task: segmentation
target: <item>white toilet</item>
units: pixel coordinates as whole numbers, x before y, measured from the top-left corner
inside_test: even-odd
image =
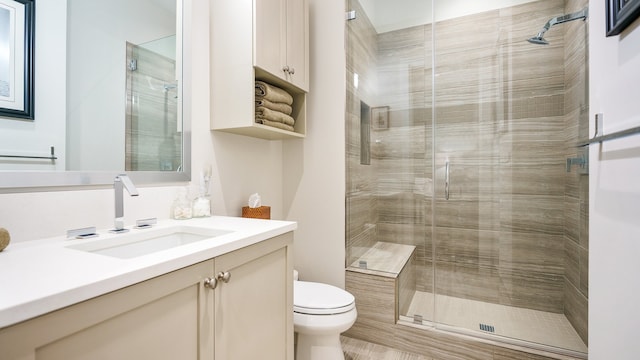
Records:
[[[296,360],[345,360],[340,341],[340,334],[348,329],[355,323],[357,316],[354,296],[348,292],[335,286],[321,283],[301,281],[294,281],[294,329],[297,334]]]

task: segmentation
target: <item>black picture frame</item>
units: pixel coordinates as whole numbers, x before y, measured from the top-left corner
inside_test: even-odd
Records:
[[[15,52],[19,52],[23,61],[14,61],[7,66],[8,71],[13,74],[12,79],[22,84],[15,84],[8,82],[7,88],[14,86],[16,94],[9,96],[0,96],[0,117],[16,118],[26,120],[34,120],[34,70],[35,30],[35,0],[0,0],[0,6],[9,14],[16,17],[13,21],[22,26],[16,26],[13,39]],[[19,17],[15,14],[21,13],[23,8],[24,18]],[[18,91],[17,85],[21,85],[21,91]],[[11,94],[11,90],[7,90],[7,94]],[[19,11],[13,11],[13,9],[19,9]]]
[[[606,37],[614,36],[619,34],[640,16],[640,0],[606,0],[606,7],[607,22]]]

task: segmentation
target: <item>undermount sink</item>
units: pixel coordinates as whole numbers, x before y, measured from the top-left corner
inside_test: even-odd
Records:
[[[85,243],[67,246],[67,248],[109,256],[123,259],[127,259],[145,255],[168,249],[209,239],[230,233],[231,231],[226,230],[189,226],[174,226],[169,228],[147,229],[135,229],[131,232],[106,239],[92,239]]]

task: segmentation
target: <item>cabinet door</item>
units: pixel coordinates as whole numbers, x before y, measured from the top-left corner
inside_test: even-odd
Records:
[[[292,275],[289,246],[282,245],[282,241],[290,241],[292,235],[288,234],[215,258],[216,273],[229,273],[228,283],[219,282],[216,289],[215,306],[215,359],[252,360],[274,360],[293,359],[293,333],[292,318],[293,314],[292,297]],[[281,245],[274,247],[277,243]]]
[[[54,312],[0,331],[0,347],[3,360],[28,359],[32,360],[119,359],[211,359],[213,346],[212,341],[202,334],[210,334],[213,327],[211,313],[213,306],[213,291],[205,289],[201,281],[213,272],[213,261],[208,261],[149,280]]]
[[[303,90],[308,91],[309,72],[308,65],[309,50],[308,49],[309,44],[308,40],[309,36],[308,31],[309,24],[308,23],[308,0],[287,0],[286,22],[287,26],[286,49],[286,65],[290,69],[287,80]]]
[[[286,64],[286,15],[285,0],[254,0],[254,6],[255,10],[254,17],[254,65],[284,80],[287,80],[284,68]]]

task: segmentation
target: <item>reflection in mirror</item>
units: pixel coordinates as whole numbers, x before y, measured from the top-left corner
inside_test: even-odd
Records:
[[[181,131],[178,120],[177,106],[178,92],[175,76],[175,36],[170,36],[139,45],[127,43],[126,113],[125,148],[125,170],[155,170],[172,171],[178,169],[181,164],[181,153],[180,149]]]
[[[49,0],[36,3],[36,120],[31,122],[0,117],[0,154],[50,156],[49,149],[54,147],[56,159],[0,158],[0,189],[40,186],[92,185],[112,183],[114,174],[125,172],[137,183],[189,181],[190,140],[189,107],[182,107],[185,90],[182,64],[190,54],[189,39],[183,37],[183,6],[191,6],[189,0]],[[59,21],[66,18],[66,24]]]
[[[68,86],[67,131],[68,158],[67,170],[176,170],[179,166],[181,157],[175,160],[175,139],[179,137],[176,124],[178,89],[165,90],[165,86],[175,86],[177,78],[176,69],[176,0],[150,0],[133,2],[126,0],[67,0],[67,15],[69,20],[67,27],[67,82]],[[168,130],[167,122],[172,122],[172,131]]]

